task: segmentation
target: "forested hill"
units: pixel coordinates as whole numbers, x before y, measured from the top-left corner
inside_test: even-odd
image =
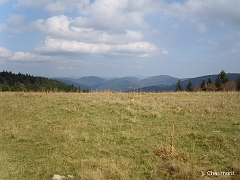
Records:
[[[60,81],[55,80],[37,76],[37,77],[27,74],[20,74],[22,73],[15,74],[10,71],[11,72],[3,71],[1,72],[0,73],[0,91],[14,91],[35,92],[86,92],[89,90],[85,90],[78,87],[73,86],[75,85],[70,85]]]

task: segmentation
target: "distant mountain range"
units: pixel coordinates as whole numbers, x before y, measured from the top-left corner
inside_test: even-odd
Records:
[[[126,91],[133,90],[136,88],[140,89],[141,88],[144,92],[167,91],[175,91],[176,84],[178,80],[178,78],[166,75],[158,75],[160,76],[155,76],[144,78],[145,79],[140,79],[136,77],[132,77],[110,78],[103,78],[95,76],[91,76],[83,77],[78,79],[68,78],[53,78],[58,80],[69,84],[73,84],[75,86],[83,88],[83,89],[96,90],[105,91],[103,90],[120,91]],[[216,77],[217,79],[217,74],[214,75],[208,75],[199,77],[182,79],[182,85],[185,90],[186,86],[190,79],[192,81],[193,87],[198,84],[199,86],[204,78],[207,82],[209,76],[214,84]],[[239,73],[228,73],[227,75],[231,81],[235,81],[240,75]]]

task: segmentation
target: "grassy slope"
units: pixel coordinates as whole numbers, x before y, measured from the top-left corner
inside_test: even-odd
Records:
[[[213,171],[234,171],[236,175],[240,173],[240,149],[239,145],[240,139],[240,96],[236,93],[182,93],[136,94],[112,93],[101,93],[78,94],[70,93],[0,93],[0,179],[52,179],[54,174],[68,175],[72,174],[77,179],[201,179],[202,172]],[[181,108],[176,117],[174,140],[174,156],[167,156],[160,157],[155,155],[155,151],[161,149],[169,149],[170,145],[173,119],[176,108]],[[184,163],[181,158],[187,159]],[[203,179],[207,179],[206,175]]]

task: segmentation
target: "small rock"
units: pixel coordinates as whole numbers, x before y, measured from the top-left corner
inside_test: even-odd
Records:
[[[64,180],[65,176],[62,176],[55,174],[53,178],[53,180]]]
[[[53,180],[61,180],[74,179],[74,176],[72,175],[68,175],[67,177],[55,174],[53,178]]]
[[[70,179],[74,179],[74,176],[72,175],[68,175],[69,180]]]

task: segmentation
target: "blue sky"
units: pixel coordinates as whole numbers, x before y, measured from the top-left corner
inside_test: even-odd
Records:
[[[80,77],[94,75],[104,77],[118,77],[140,75],[145,76],[168,75],[180,78],[187,78],[210,74],[216,74],[223,70],[229,73],[240,73],[240,0],[138,0],[52,0],[0,0],[0,71],[5,70],[49,77],[60,76],[75,76]]]

